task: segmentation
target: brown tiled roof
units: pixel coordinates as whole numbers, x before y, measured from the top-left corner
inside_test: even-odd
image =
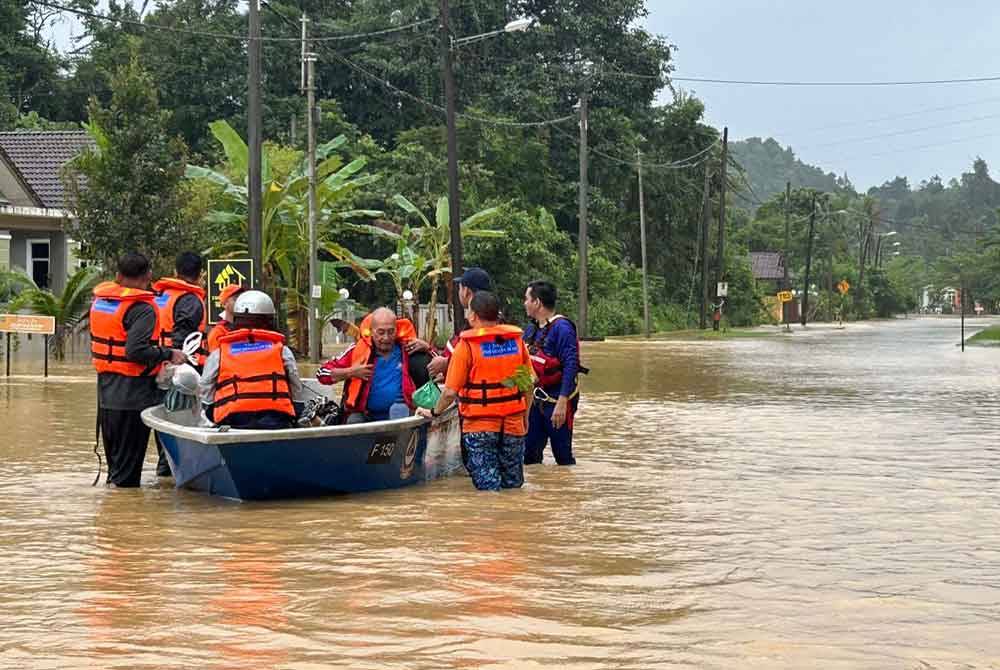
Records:
[[[86,147],[93,145],[93,141],[85,131],[22,131],[0,132],[0,157],[17,171],[19,178],[27,185],[42,207],[54,209],[66,208],[65,191],[60,176],[62,166]]]
[[[784,275],[784,265],[783,254],[780,252],[750,252],[752,272],[754,279],[763,280],[769,280],[782,279]]]

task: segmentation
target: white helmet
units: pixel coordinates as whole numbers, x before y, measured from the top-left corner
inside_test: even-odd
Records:
[[[247,315],[274,316],[276,312],[272,299],[266,293],[256,290],[247,290],[239,294],[233,308],[233,313],[234,317],[238,315]]]

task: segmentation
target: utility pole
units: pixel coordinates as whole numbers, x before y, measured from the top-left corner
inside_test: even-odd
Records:
[[[805,273],[805,281],[803,297],[801,320],[802,326],[806,326],[807,322],[809,295],[809,287],[811,266],[816,209],[816,197],[814,193],[812,200],[809,227]]]
[[[453,277],[459,277],[463,272],[463,253],[461,232],[456,110],[456,96],[452,57],[452,41],[450,27],[450,9],[449,0],[440,0],[440,19],[442,67],[446,102],[447,146],[449,197],[450,256]],[[464,309],[455,290],[452,294],[454,329],[456,333],[461,329],[464,321]]]
[[[961,350],[964,354],[965,348],[965,302],[966,304],[965,295],[965,284],[964,281],[960,283],[960,299],[961,305],[960,309],[961,313]]]
[[[728,149],[728,127],[724,127],[721,166],[720,201],[717,248],[716,275],[716,284],[717,288],[725,276],[724,260],[725,232],[726,200],[727,163]],[[719,330],[721,323],[721,319],[713,319],[713,330]],[[719,302],[719,308],[721,312],[722,297],[717,295]]]
[[[248,49],[247,143],[248,147],[248,249],[253,262],[253,269],[259,286],[263,275],[262,242],[262,176],[261,172],[262,132],[261,79],[261,27],[259,11],[259,0],[249,0],[248,5],[249,33]]]
[[[588,95],[585,87],[581,92],[579,101],[580,113],[580,123],[578,205],[579,209],[578,220],[579,227],[578,232],[578,314],[577,329],[582,338],[589,334],[588,321],[588,192],[589,188],[588,179]]]
[[[703,191],[703,208],[699,239],[699,256],[701,260],[701,287],[700,300],[699,329],[704,330],[706,326],[706,316],[708,300],[708,269],[707,254],[709,227],[711,214],[710,185],[710,167],[706,163]]]
[[[790,192],[791,186],[790,181],[787,181],[784,208],[784,217],[785,221],[784,240],[783,279],[782,290],[785,291],[790,290],[789,272],[790,252]],[[790,331],[790,301],[787,301],[782,304],[782,315],[786,331]]]
[[[647,339],[650,337],[650,322],[648,292],[647,257],[646,232],[644,208],[643,182],[642,165],[642,157],[641,150],[637,150],[638,182],[639,212],[640,214],[640,233],[642,264],[642,284],[643,298],[644,332]]]
[[[316,155],[315,75],[316,54],[309,50],[308,35],[308,17],[303,13],[302,20],[302,82],[307,100],[307,157],[308,179],[308,222],[309,244],[309,284],[310,288],[308,324],[310,361],[314,363],[320,363],[321,347],[321,322],[319,316],[319,300],[322,295],[322,288],[318,280],[317,244]]]

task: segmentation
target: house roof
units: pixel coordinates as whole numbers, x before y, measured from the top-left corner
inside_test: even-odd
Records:
[[[0,158],[16,173],[16,177],[29,189],[42,208],[61,209],[66,208],[65,191],[60,175],[63,165],[86,147],[93,146],[93,141],[85,131],[20,131],[0,132]]]
[[[783,279],[784,275],[784,261],[782,252],[750,252],[752,274],[755,280],[772,280]]]

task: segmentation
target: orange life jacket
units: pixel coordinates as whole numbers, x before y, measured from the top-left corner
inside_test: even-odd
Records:
[[[130,361],[126,356],[127,333],[123,321],[128,309],[143,301],[153,307],[154,315],[157,319],[153,331],[151,344],[158,345],[160,329],[156,307],[154,301],[155,295],[151,291],[123,287],[112,281],[99,283],[93,290],[94,299],[91,306],[89,320],[90,326],[92,362],[98,373],[114,373],[132,377],[154,375],[158,372],[160,365],[149,366],[143,363]]]
[[[232,324],[224,320],[215,324],[212,329],[208,332],[206,349],[209,354],[219,348],[221,338],[232,332]]]
[[[365,411],[370,382],[359,378],[351,377],[346,380],[344,385],[343,406],[349,412],[358,412]],[[351,352],[351,365],[364,365],[370,363],[374,354],[371,336],[371,313],[361,321],[359,337]],[[402,345],[416,338],[416,329],[410,320],[403,318],[398,318],[396,322],[396,343]],[[412,402],[411,398],[415,388],[409,374],[408,367],[408,359],[404,348],[403,365],[403,394],[408,404]]]
[[[295,417],[291,393],[282,355],[284,338],[281,334],[266,330],[241,329],[228,334],[221,338],[219,368],[214,398],[214,421],[219,424],[229,415],[235,413],[274,411]]]
[[[174,341],[173,332],[175,324],[174,319],[174,309],[178,300],[185,295],[193,294],[202,302],[203,310],[203,315],[201,323],[197,329],[203,336],[202,344],[196,354],[198,365],[203,365],[208,352],[206,345],[205,337],[207,326],[207,310],[205,306],[206,291],[201,287],[178,278],[165,278],[153,283],[153,290],[157,293],[155,301],[160,314],[160,323],[161,327],[160,340],[161,346],[179,349],[183,346],[183,341]]]
[[[510,416],[525,412],[528,406],[525,396],[516,386],[508,387],[502,383],[517,372],[517,368],[522,365],[525,353],[521,329],[511,325],[498,325],[490,327],[463,331],[459,338],[470,347],[472,363],[468,378],[458,395],[460,416],[472,418],[493,418]]]

